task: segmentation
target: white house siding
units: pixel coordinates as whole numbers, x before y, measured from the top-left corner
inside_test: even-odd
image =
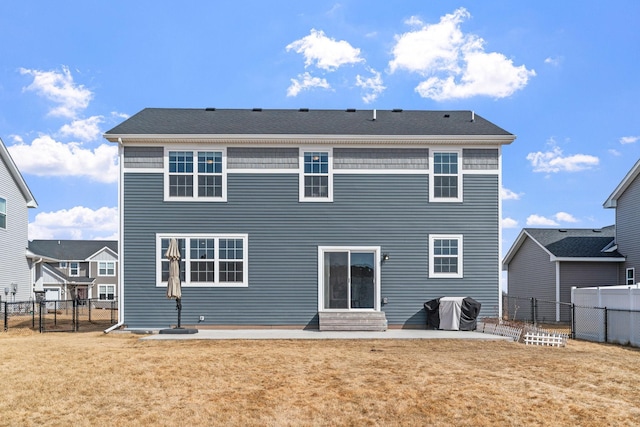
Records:
[[[621,264],[620,279],[622,280],[617,284],[624,284],[625,272],[627,268],[635,268],[636,282],[640,282],[640,178],[636,178],[627,188],[617,201],[616,214],[616,239],[618,246],[618,250],[622,255],[626,257],[626,262]]]
[[[8,165],[0,157],[0,197],[7,199],[7,229],[0,229],[0,248],[2,248],[2,259],[0,263],[0,297],[5,300],[5,288],[11,288],[12,283],[17,284],[17,292],[14,296],[9,293],[7,300],[24,301],[32,297],[32,288],[31,277],[26,252],[28,240],[28,213],[27,202],[8,169]]]

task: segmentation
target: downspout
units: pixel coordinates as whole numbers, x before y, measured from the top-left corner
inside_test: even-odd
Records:
[[[107,334],[116,329],[124,325],[124,278],[122,272],[122,261],[124,257],[123,244],[123,218],[124,216],[122,211],[123,191],[122,189],[124,180],[123,163],[123,143],[122,138],[118,137],[119,163],[119,169],[118,202],[119,224],[118,255],[118,322],[114,325],[103,331]]]
[[[560,261],[556,261],[556,322],[560,322]]]

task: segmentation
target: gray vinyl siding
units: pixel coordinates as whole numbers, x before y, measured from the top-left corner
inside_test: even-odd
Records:
[[[616,278],[619,267],[617,263],[593,262],[561,262],[560,267],[560,301],[564,303],[571,303],[571,287],[588,287],[613,285],[617,284]],[[571,319],[570,307],[563,305],[561,309],[561,321],[569,322]]]
[[[529,298],[535,297],[536,298],[551,301],[556,301],[556,278],[555,263],[550,262],[549,254],[531,239],[527,237],[509,264],[508,273],[508,294],[510,297]]]
[[[429,149],[375,148],[368,148],[364,150],[361,148],[334,148],[333,153],[333,166],[335,170],[346,169],[368,169],[372,170],[387,169],[397,169],[428,170],[429,166]]]
[[[636,282],[640,282],[639,278],[640,276],[640,178],[636,178],[618,199],[616,210],[616,241],[618,245],[618,250],[622,255],[626,257],[626,261],[620,265],[620,284],[625,284],[625,272],[627,268],[635,268]]]
[[[463,170],[499,170],[499,154],[497,149],[463,149]]]
[[[496,316],[498,312],[499,278],[498,175],[472,175],[464,177],[464,203],[428,203],[428,178],[424,175],[376,175],[370,174],[334,175],[334,203],[299,203],[298,175],[294,174],[228,174],[228,202],[163,202],[163,174],[142,173],[124,174],[123,252],[125,323],[130,327],[164,327],[176,322],[175,302],[165,297],[166,288],[156,286],[156,233],[248,233],[248,288],[183,288],[182,323],[197,324],[199,315],[205,316],[205,325],[284,325],[318,327],[318,246],[378,246],[392,258],[381,266],[381,297],[388,297],[388,304],[382,306],[390,325],[409,327],[425,326],[424,301],[443,296],[470,296],[483,303],[481,316]],[[428,279],[428,236],[432,234],[462,234],[464,241],[464,279]]]
[[[128,146],[124,148],[124,168],[137,168],[141,169],[150,168],[163,168],[163,147],[146,147]]]
[[[299,152],[298,148],[272,148],[270,147],[262,148],[229,147],[227,150],[227,169],[298,169],[299,165]]]
[[[25,198],[1,157],[0,159],[0,197],[6,200],[7,215],[6,220],[6,229],[0,229],[0,243],[2,258],[0,265],[0,291],[4,292],[4,288],[10,288],[12,283],[17,283],[17,292],[15,296],[15,301],[30,300],[32,288],[29,266],[26,256],[26,250],[28,243],[28,210]]]

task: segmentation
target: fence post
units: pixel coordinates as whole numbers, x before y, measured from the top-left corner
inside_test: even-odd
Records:
[[[88,321],[90,324],[92,320],[91,315],[92,314],[91,307],[92,306],[91,299],[89,299],[88,302]]]
[[[111,303],[110,318],[111,324],[113,324],[115,323],[114,318],[114,309],[115,301],[112,301]]]
[[[46,306],[46,301],[41,301],[39,305],[39,332],[42,333],[43,331],[43,323],[42,316],[43,306]]]
[[[31,309],[32,315],[32,329],[36,328],[35,327],[35,300],[32,300],[32,311]]]
[[[537,326],[537,300],[536,298],[532,298],[532,309],[533,319],[532,317],[533,325],[536,326]]]
[[[8,329],[8,315],[7,308],[8,310],[7,302],[6,300],[4,303],[4,331],[7,331]]]
[[[605,343],[608,343],[608,311],[606,307],[604,307],[604,335]]]
[[[575,325],[576,325],[575,318],[575,304],[573,303],[571,303],[571,338],[574,339],[575,339],[576,334]]]

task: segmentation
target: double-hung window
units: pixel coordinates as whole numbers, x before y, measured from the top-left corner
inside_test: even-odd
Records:
[[[70,262],[69,265],[69,276],[79,276],[80,272],[79,263],[77,262]]]
[[[7,227],[7,202],[5,198],[0,198],[0,229],[6,229]]]
[[[634,285],[635,283],[635,268],[627,268],[626,271],[626,284],[629,285]]]
[[[429,235],[429,278],[459,278],[463,277],[463,240],[462,235]]]
[[[171,200],[195,200],[226,201],[225,186],[226,182],[224,160],[224,151],[187,150],[185,151],[168,151],[167,177],[165,198]]]
[[[114,300],[115,296],[115,285],[99,285],[99,299],[102,300]]]
[[[115,276],[115,262],[113,261],[99,261],[98,264],[98,275],[101,276]]]
[[[300,201],[316,201],[323,202],[332,201],[333,196],[332,185],[333,178],[331,161],[332,161],[331,151],[321,150],[301,150],[300,197]]]
[[[166,286],[169,275],[169,260],[165,259],[171,236],[176,238],[181,256],[180,265],[180,278],[183,286],[248,286],[247,258],[247,248],[248,238],[247,234],[239,235],[221,235],[204,234],[200,235],[158,235],[158,265],[159,281],[158,286]]]
[[[457,202],[462,201],[462,189],[461,182],[462,182],[460,162],[460,152],[452,151],[443,152],[435,151],[432,158],[432,172],[430,180],[430,200],[438,202]]]

